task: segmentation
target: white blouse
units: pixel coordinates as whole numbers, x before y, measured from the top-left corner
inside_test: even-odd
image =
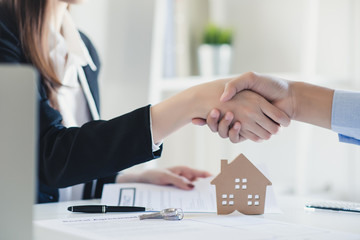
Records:
[[[66,10],[61,29],[63,34],[61,34],[52,30],[49,37],[50,47],[50,56],[57,75],[62,84],[62,86],[58,89],[57,98],[61,114],[62,114],[64,127],[78,127],[91,120],[99,120],[99,114],[96,108],[95,102],[89,88],[83,69],[85,66],[89,65],[92,70],[96,71],[96,67],[71,18],[70,14]]]
[[[66,127],[79,127],[92,120],[100,120],[99,115],[84,72],[82,68],[88,65],[94,72],[97,69],[82,39],[71,18],[70,13],[66,10],[61,27],[62,35],[51,28],[49,39],[50,58],[53,64],[56,73],[62,84],[57,93],[57,99],[59,106],[59,110],[63,119],[63,125]],[[59,201],[63,201],[78,200],[82,199],[84,184],[79,184],[71,187],[60,189],[60,196]]]

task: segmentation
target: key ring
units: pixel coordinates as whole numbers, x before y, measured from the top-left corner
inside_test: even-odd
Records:
[[[182,220],[184,216],[183,210],[180,208],[168,208],[166,209],[161,210],[163,211],[153,213],[145,214],[140,215],[139,218],[140,220],[149,219],[155,219],[174,220]]]
[[[180,208],[166,208],[168,209],[163,209],[161,212],[161,214],[165,220],[182,220],[184,216],[183,210]]]

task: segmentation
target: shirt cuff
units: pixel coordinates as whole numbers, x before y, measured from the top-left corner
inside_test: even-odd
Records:
[[[152,125],[151,110],[151,106],[150,108],[150,112],[149,116],[150,120],[150,130],[152,142],[152,151],[155,152],[161,149],[161,145],[163,144],[163,140],[162,139],[159,143],[155,144],[154,141],[152,131]]]
[[[340,134],[338,134],[339,140],[340,142],[353,144],[360,145],[360,140],[358,139],[353,138]]]
[[[332,130],[339,133],[339,141],[343,142],[350,143],[360,144],[360,92],[353,92],[349,91],[335,90],[333,98],[332,111],[331,126]]]

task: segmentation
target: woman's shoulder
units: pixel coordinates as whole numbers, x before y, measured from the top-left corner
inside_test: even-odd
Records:
[[[20,41],[19,39],[17,26],[14,18],[4,7],[0,5],[0,62],[21,62],[24,60]]]
[[[18,30],[15,17],[11,14],[9,12],[7,8],[2,5],[0,5],[0,33],[1,39],[7,39],[19,43]]]

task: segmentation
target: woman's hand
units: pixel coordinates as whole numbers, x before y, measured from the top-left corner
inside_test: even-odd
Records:
[[[207,118],[207,119],[196,118],[192,119],[192,124],[202,126],[207,124],[211,131],[215,133],[218,132],[219,136],[223,138],[229,138],[232,143],[238,143],[243,141],[247,139],[246,138],[240,135],[241,125],[242,124],[238,121],[232,124],[232,122],[234,118],[234,113],[230,112],[225,113],[225,115],[221,120],[220,118],[221,114],[220,110],[216,109],[213,109],[209,114]]]
[[[118,176],[116,182],[118,183],[131,182],[148,183],[160,185],[172,185],[185,190],[190,190],[194,188],[192,182],[199,178],[204,178],[212,176],[207,172],[194,169],[184,166],[176,166],[169,168],[165,169],[161,169],[147,170],[141,173],[137,174],[124,174]]]
[[[219,132],[219,135],[224,138],[229,137],[231,141],[235,143],[248,139],[255,141],[267,140],[274,134],[278,132],[281,124],[288,125],[290,121],[289,116],[274,106],[261,96],[256,93],[249,91],[242,91],[234,96],[231,100],[224,103],[221,103],[207,115],[206,122],[211,130],[214,132]],[[191,121],[196,124],[201,125],[205,124],[205,119],[198,119],[198,118]],[[219,112],[223,112],[220,116]]]

